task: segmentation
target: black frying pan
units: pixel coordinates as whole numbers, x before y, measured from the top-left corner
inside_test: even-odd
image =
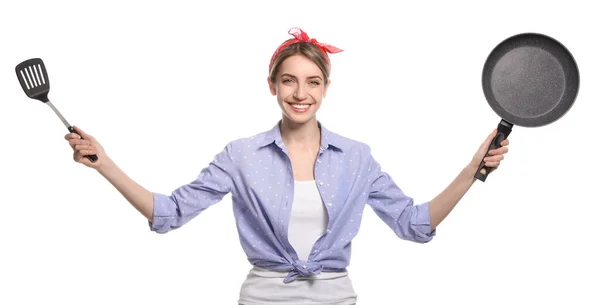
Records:
[[[540,127],[551,123],[562,117],[572,107],[577,95],[580,81],[578,67],[571,53],[559,42],[551,37],[535,33],[525,33],[510,37],[496,46],[489,55],[483,68],[482,83],[484,93],[488,103],[495,113],[499,115],[502,119],[498,125],[498,131],[496,136],[489,147],[488,151],[501,147],[500,143],[508,137],[514,125],[525,127]],[[478,180],[485,181],[490,170],[482,160],[475,175]]]

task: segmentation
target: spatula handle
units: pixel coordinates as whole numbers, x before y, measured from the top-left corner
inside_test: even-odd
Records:
[[[86,155],[85,157],[89,159],[92,162],[96,162],[98,159],[97,155],[93,154],[95,155]],[[72,126],[69,126],[68,129],[71,133],[75,133],[78,134],[83,140],[83,136],[81,136]]]

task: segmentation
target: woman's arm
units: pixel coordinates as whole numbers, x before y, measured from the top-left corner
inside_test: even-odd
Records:
[[[69,142],[74,151],[74,160],[96,170],[104,177],[142,214],[149,220],[151,230],[162,234],[180,227],[195,217],[208,207],[218,202],[233,189],[233,182],[230,175],[234,167],[231,155],[232,143],[228,143],[224,150],[215,156],[214,160],[204,168],[195,180],[176,189],[169,195],[151,192],[141,186],[124,173],[105,153],[99,142],[93,137],[74,126],[75,130],[82,135],[83,139],[73,132],[64,136]],[[97,162],[92,162],[84,156],[94,154],[98,156]]]
[[[105,163],[97,171],[105,178],[124,196],[126,200],[151,222],[153,222],[154,198],[153,194],[133,180],[125,173],[109,158],[107,158]]]
[[[100,143],[92,136],[86,133],[75,125],[74,128],[81,136],[75,133],[69,133],[65,135],[65,139],[67,140],[74,151],[73,156],[74,160],[96,170],[104,177],[142,214],[151,222],[153,222],[153,210],[154,202],[153,194],[141,186],[124,173],[106,154]],[[94,154],[98,156],[97,162],[92,162],[84,156]]]
[[[496,134],[495,129],[482,144],[470,163],[458,175],[444,191],[430,201],[430,206],[429,206],[431,222],[431,229],[434,230],[447,216],[475,182],[474,176],[482,159],[486,156],[486,151]],[[502,147],[490,151],[491,156],[485,159],[486,165],[494,170],[499,166],[500,162],[504,158],[504,154],[508,152],[508,146],[509,142],[507,138],[501,143]]]

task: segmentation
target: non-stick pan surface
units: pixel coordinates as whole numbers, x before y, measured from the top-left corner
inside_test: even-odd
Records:
[[[580,79],[577,65],[571,53],[558,41],[546,35],[534,33],[525,33],[513,36],[503,41],[495,47],[489,55],[485,63],[482,76],[482,84],[485,97],[489,105],[502,119],[498,127],[498,134],[490,146],[489,150],[500,147],[500,142],[507,138],[514,125],[526,127],[538,127],[549,124],[559,119],[569,111],[575,100],[578,92]],[[474,177],[484,182],[489,170],[483,161]]]
[[[491,52],[484,66],[482,78],[483,91],[490,106],[499,116],[513,124],[526,127],[538,127],[554,122],[564,115],[571,107],[575,100],[579,86],[579,73],[575,60],[568,50],[559,42],[552,38],[540,34],[528,33],[514,36],[502,42]]]

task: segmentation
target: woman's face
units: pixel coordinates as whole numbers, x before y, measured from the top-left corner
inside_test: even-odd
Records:
[[[300,55],[295,55],[287,58],[280,64],[278,73],[274,84],[269,81],[270,90],[273,95],[277,97],[278,103],[282,110],[284,116],[292,122],[298,124],[302,124],[307,122],[314,118],[317,111],[320,107],[322,100],[325,96],[329,84],[324,84],[322,73],[318,66],[309,59]]]

